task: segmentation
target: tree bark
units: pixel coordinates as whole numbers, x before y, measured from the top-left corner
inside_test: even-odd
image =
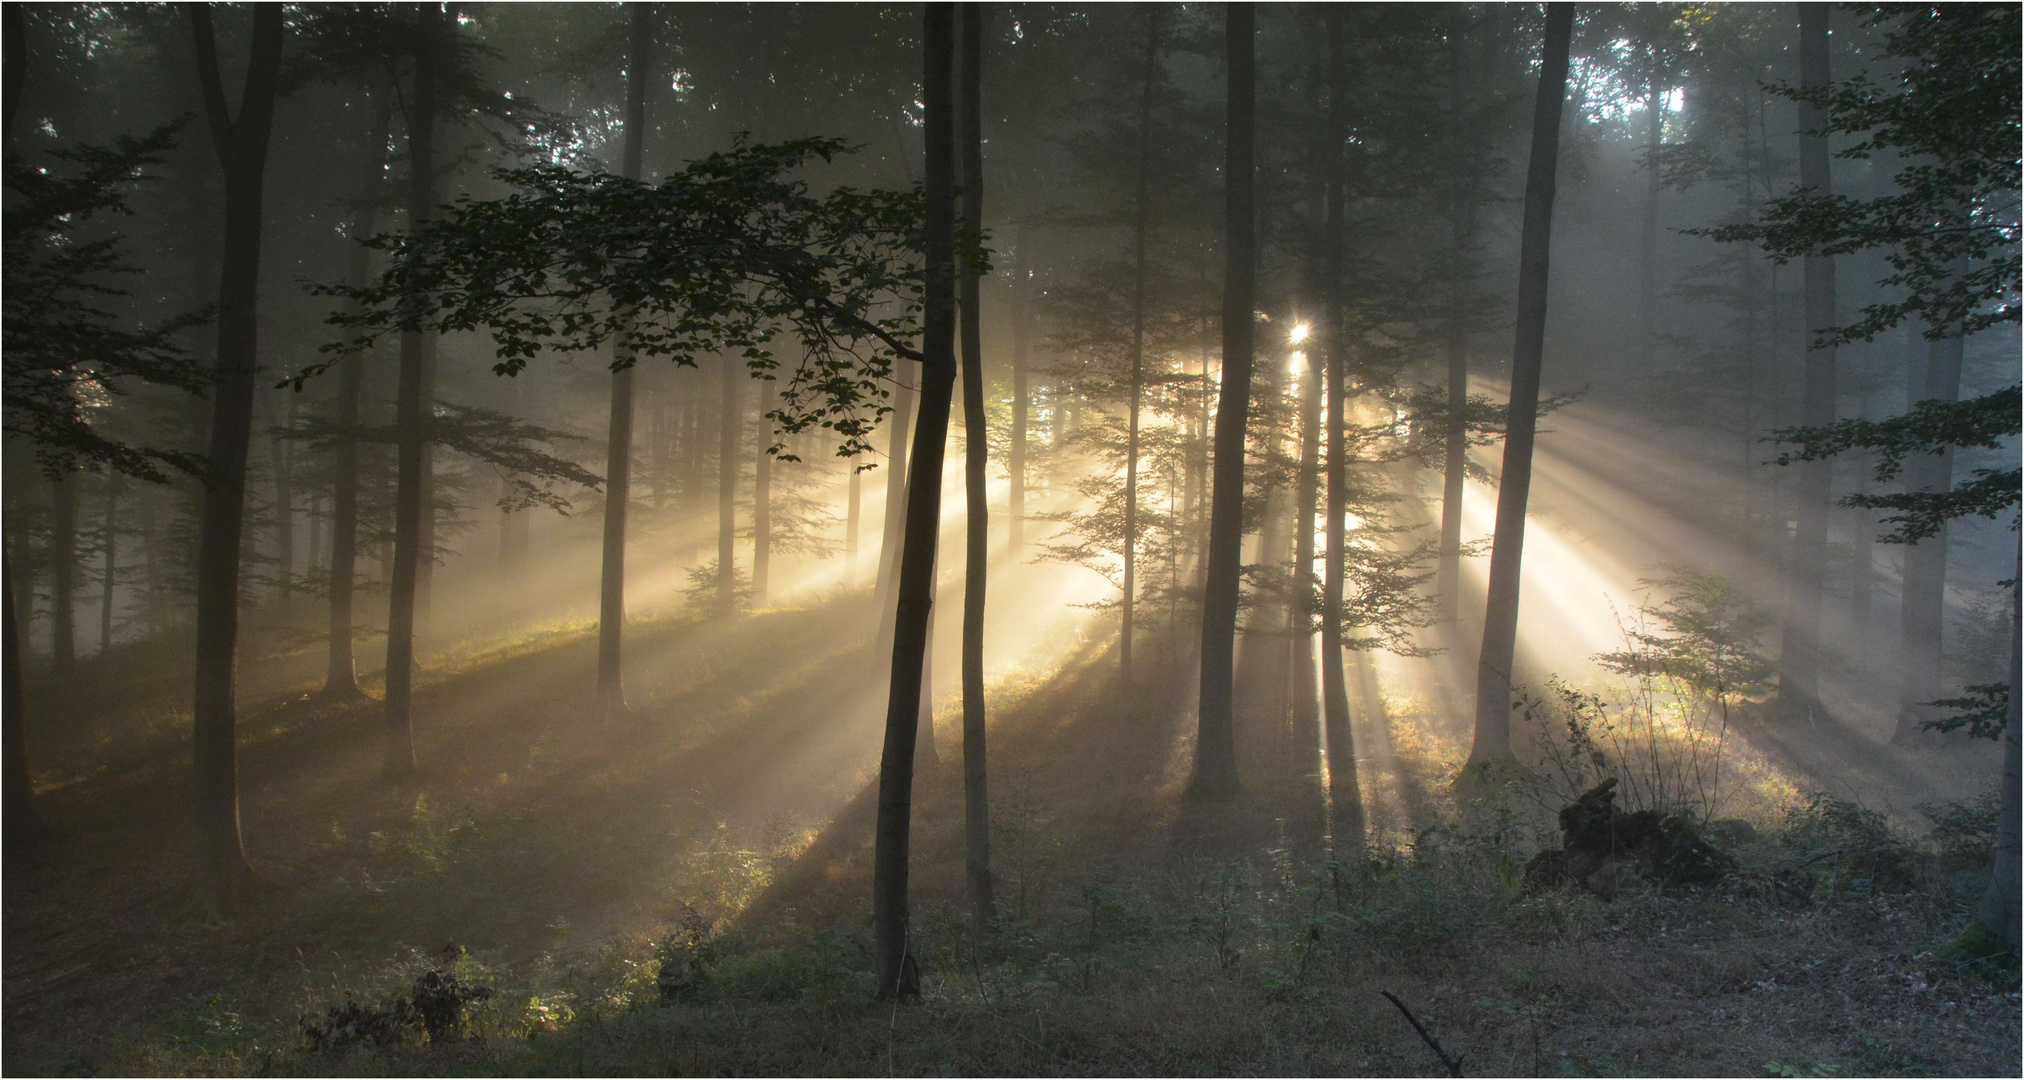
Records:
[[[2024,742],[2024,718],[2020,718],[2020,706],[2024,706],[2024,667],[2019,667],[2024,655],[2024,593],[2018,585],[2024,573],[2013,574],[2013,611],[2008,710],[2002,744],[2003,770],[2000,791],[2000,808],[1992,874],[1987,891],[1977,909],[1975,920],[2006,943],[2014,956],[2020,945],[2020,919],[2024,919],[2024,903],[2020,903],[2020,885],[2024,885],[2024,869],[2020,869],[2020,816],[2024,816],[2024,794],[2020,794],[2020,772],[2024,772],[2024,762],[2020,762],[2020,742]],[[2024,572],[2024,546],[2020,546],[2016,569]]]
[[[1326,417],[1325,454],[1326,477],[1322,629],[1320,644],[1324,744],[1329,782],[1330,832],[1338,845],[1363,838],[1363,818],[1346,682],[1342,638],[1342,606],[1344,602],[1345,516],[1347,507],[1346,418],[1347,343],[1345,339],[1342,287],[1346,189],[1343,149],[1346,133],[1346,37],[1342,7],[1332,4],[1327,13],[1327,44],[1329,57],[1328,138],[1323,170],[1327,184],[1323,243],[1324,309],[1319,346],[1326,351],[1323,378]]]
[[[1657,65],[1655,60],[1647,95],[1648,130],[1646,172],[1647,187],[1640,237],[1639,373],[1648,376],[1653,373],[1656,349],[1658,209],[1661,187],[1656,155],[1663,145],[1665,98],[1657,80]]]
[[[108,474],[106,486],[106,498],[101,536],[103,551],[100,605],[98,655],[102,658],[107,656],[112,643],[117,575],[117,520],[119,481],[118,476]]]
[[[4,687],[0,687],[0,718],[4,721],[4,743],[0,743],[0,775],[4,775],[4,815],[5,851],[17,859],[24,846],[44,830],[34,805],[32,775],[28,765],[22,662],[22,644],[13,587],[14,574],[11,564],[11,544],[0,552],[0,587],[5,592]],[[10,20],[18,18],[18,12],[9,12]],[[10,58],[10,77],[14,65]]]
[[[401,334],[396,426],[398,460],[391,595],[387,640],[384,767],[389,777],[412,775],[416,765],[412,734],[411,697],[421,565],[434,559],[430,532],[423,527],[433,515],[426,503],[429,435],[432,402],[427,371],[434,334],[419,330]],[[410,159],[407,209],[411,234],[425,228],[434,208],[434,142],[443,12],[438,3],[416,5],[415,66],[408,116]]]
[[[909,376],[908,368],[915,366],[908,360],[895,361],[893,375],[896,385],[890,424],[886,502],[882,525],[880,561],[876,589],[884,616],[879,636],[882,642],[890,633],[890,614],[894,608],[894,581],[900,559],[907,502],[908,456],[907,448],[914,405],[914,379]]]
[[[1222,313],[1222,376],[1215,426],[1210,528],[1203,619],[1197,746],[1191,788],[1197,795],[1214,798],[1229,796],[1237,787],[1233,708],[1235,635],[1243,528],[1244,460],[1253,353],[1255,290],[1255,8],[1235,2],[1226,7],[1227,91],[1225,265]]]
[[[1028,293],[1033,275],[1027,229],[1023,224],[1017,234],[1012,320],[1012,378],[1011,429],[1008,441],[1008,540],[1010,556],[1017,560],[1023,549],[1023,524],[1025,516],[1026,468],[1030,393],[1028,385],[1029,340],[1030,336]]]
[[[601,710],[607,716],[626,709],[622,668],[622,638],[625,619],[625,558],[634,412],[634,360],[627,342],[615,342],[608,426],[605,505],[600,586],[599,653],[598,687]],[[650,60],[653,5],[629,3],[630,39],[627,66],[627,96],[621,176],[638,181],[642,172],[645,113],[646,70]]]
[[[195,898],[212,914],[235,907],[255,879],[245,857],[239,821],[236,746],[235,668],[246,478],[258,360],[257,311],[264,174],[279,76],[284,29],[279,5],[256,5],[251,14],[250,54],[238,117],[233,119],[224,93],[209,5],[195,3],[188,8],[207,120],[224,177],[225,212],[217,320],[217,370],[199,536],[195,681],[193,712],[194,813],[196,838]]]
[[[1941,696],[1948,544],[1948,525],[1943,521],[1936,533],[1907,546],[1903,556],[1901,619],[1903,664],[1899,714],[1892,741],[1904,746],[1918,740],[1924,722],[1937,718],[1937,712],[1925,705]],[[1955,336],[1930,341],[1920,400],[1958,401],[1964,348],[1964,338]],[[1948,446],[1939,455],[1923,454],[1912,458],[1905,488],[1914,491],[1941,492],[1951,488],[1954,449]]]
[[[980,937],[993,931],[996,917],[990,861],[990,823],[987,758],[987,723],[983,655],[989,548],[987,493],[988,444],[982,366],[980,277],[973,266],[964,265],[960,277],[960,328],[965,436],[966,545],[961,664],[965,825],[965,880],[975,931]],[[983,230],[983,173],[981,147],[981,76],[983,28],[989,8],[974,2],[962,7],[959,113],[963,195],[962,218],[969,246],[978,246]]]
[[[1479,663],[1474,737],[1469,765],[1510,758],[1510,709],[1525,522],[1536,428],[1547,310],[1549,255],[1560,124],[1565,98],[1573,4],[1548,4],[1523,213],[1516,327],[1507,426],[1488,587],[1483,640]]]
[[[1160,7],[1148,6],[1138,136],[1134,223],[1134,271],[1126,460],[1120,644],[1120,681],[1128,687],[1132,683],[1137,584],[1136,573],[1138,538],[1138,475],[1142,397],[1144,384],[1143,357],[1148,266],[1147,255],[1151,193],[1151,113],[1158,58]]]
[[[1825,459],[1799,463],[1792,510],[1796,525],[1790,550],[1787,603],[1781,632],[1779,698],[1788,715],[1810,716],[1817,712],[1821,601],[1824,581],[1832,481],[1832,461]],[[1835,350],[1832,346],[1816,347],[1814,337],[1836,324],[1834,265],[1832,256],[1807,255],[1803,260],[1805,335],[1804,381],[1800,424],[1811,427],[1830,426],[1835,416]],[[1828,147],[1824,129],[1827,118],[1820,110],[1803,103],[1799,106],[1799,186],[1823,198],[1831,193]],[[1823,91],[1829,84],[1828,8],[1820,4],[1799,3],[1801,87]]]
[[[723,380],[720,403],[719,438],[717,599],[720,610],[727,611],[734,605],[736,588],[735,559],[735,489],[738,472],[738,447],[742,428],[738,388],[739,360],[726,355],[723,359]]]
[[[52,669],[57,693],[63,694],[73,685],[77,653],[75,611],[77,567],[77,536],[76,479],[74,473],[66,473],[52,482],[52,513],[48,555],[51,573],[51,613]]]
[[[858,582],[857,576],[861,522],[862,475],[853,460],[850,465],[847,494],[845,549],[845,585],[855,588]]]
[[[756,406],[758,431],[753,498],[753,532],[754,554],[751,587],[754,607],[765,606],[769,590],[771,547],[771,518],[770,494],[773,457],[767,450],[771,440],[771,422],[764,416],[772,404],[773,383],[761,380],[756,391],[757,399]]]
[[[282,429],[292,429],[299,416],[299,398],[290,393],[286,412],[280,418],[274,415],[278,408],[270,391],[265,399],[269,404],[262,410],[270,424],[268,446],[274,491],[274,525],[276,572],[275,588],[277,604],[282,621],[288,622],[292,614],[295,537],[292,447]]]
[[[328,645],[326,679],[321,697],[343,703],[364,698],[356,677],[354,610],[358,540],[359,445],[357,435],[368,353],[350,357],[339,371],[335,419],[339,434],[333,449],[334,486],[332,511],[328,614]],[[391,105],[379,106],[360,174],[355,217],[350,226],[346,282],[354,288],[364,288],[370,277],[370,252],[361,242],[376,232],[392,117]]]
[[[956,366],[954,345],[956,297],[953,194],[955,162],[952,72],[954,4],[929,3],[924,20],[925,249],[926,257],[920,421],[914,434],[911,470],[918,479],[907,491],[904,546],[899,574],[887,723],[881,761],[874,854],[873,913],[878,994],[883,998],[918,996],[918,977],[910,979],[908,885],[911,800],[917,730],[921,719],[920,691],[929,624],[941,494],[940,476]]]

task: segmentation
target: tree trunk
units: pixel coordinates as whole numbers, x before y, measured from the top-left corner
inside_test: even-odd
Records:
[[[75,608],[77,567],[77,541],[76,474],[66,473],[52,482],[52,513],[48,554],[51,576],[51,614],[52,668],[57,694],[66,693],[73,684],[76,656]]]
[[[882,611],[889,613],[894,609],[894,580],[899,563],[907,498],[908,463],[907,458],[908,435],[914,409],[914,381],[906,370],[916,365],[902,360],[895,362],[893,374],[896,386],[890,423],[886,504],[882,525],[880,562],[876,587]],[[881,640],[891,633],[889,616],[882,616]]]
[[[401,334],[396,426],[398,462],[390,611],[387,631],[385,770],[392,777],[411,775],[416,765],[412,735],[411,694],[422,564],[433,560],[432,532],[423,526],[434,515],[427,503],[428,444],[432,402],[427,371],[433,334],[421,330]],[[424,3],[416,6],[415,67],[408,119],[410,153],[408,202],[409,232],[421,231],[431,217],[435,202],[433,148],[437,107],[436,84],[443,16],[440,4]]]
[[[1009,489],[1008,494],[1008,537],[1010,558],[1018,559],[1023,550],[1023,524],[1025,515],[1026,463],[1029,419],[1028,357],[1030,332],[1028,292],[1033,275],[1027,229],[1023,224],[1017,233],[1012,322],[1012,394],[1008,456]]]
[[[1935,533],[1906,547],[1903,557],[1901,619],[1903,664],[1899,714],[1892,741],[1904,746],[1918,740],[1924,722],[1938,718],[1938,712],[1925,704],[1941,697],[1948,544],[1948,526],[1943,520]],[[1958,401],[1964,346],[1963,337],[1955,336],[1930,341],[1920,400]],[[1954,450],[1947,446],[1940,455],[1922,454],[1912,458],[1905,486],[1910,491],[1941,492],[1951,487]]]
[[[735,559],[735,488],[738,472],[738,446],[741,434],[741,420],[738,388],[739,360],[725,355],[723,361],[723,382],[720,401],[719,438],[717,599],[720,610],[727,611],[734,605],[736,588]]]
[[[860,529],[861,525],[862,474],[852,460],[847,483],[846,533],[845,538],[845,580],[848,587],[856,587],[857,583]]]
[[[909,954],[908,867],[914,752],[920,718],[920,689],[927,642],[940,511],[940,477],[955,372],[954,125],[951,78],[953,3],[929,3],[924,20],[925,249],[926,255],[920,422],[914,434],[912,470],[918,479],[907,491],[904,546],[899,574],[888,714],[880,770],[874,859],[873,914],[878,995],[883,998],[919,996],[917,969]]]
[[[1790,550],[1788,594],[1781,635],[1779,697],[1787,715],[1812,716],[1819,707],[1820,620],[1832,480],[1832,461],[1824,459],[1799,463],[1793,510],[1796,525]],[[1803,259],[1805,351],[1801,425],[1822,428],[1833,423],[1835,412],[1835,348],[1815,347],[1814,338],[1836,324],[1833,257],[1809,255]],[[1799,186],[1825,198],[1831,189],[1825,114],[1803,102],[1799,107]],[[1829,84],[1827,6],[1802,2],[1799,6],[1801,87],[1824,91]]]
[[[2020,718],[2020,706],[2024,706],[2024,668],[2019,668],[2024,642],[2024,595],[2017,584],[2024,573],[2013,575],[2012,654],[2009,669],[2008,711],[2002,744],[2003,770],[2000,791],[2000,807],[1992,873],[1988,887],[1976,913],[1976,922],[2006,943],[2013,956],[2019,948],[2020,919],[2024,919],[2024,905],[2020,905],[2020,883],[2024,883],[2024,869],[2020,869],[2020,816],[2024,816],[2024,799],[2020,799],[2020,742],[2024,742],[2024,718]],[[2024,547],[2020,547],[2016,568],[2024,571]]]
[[[1326,184],[1323,247],[1324,310],[1319,344],[1325,351],[1324,389],[1326,494],[1322,615],[1320,654],[1324,742],[1329,783],[1330,833],[1338,845],[1363,838],[1363,819],[1342,648],[1342,606],[1344,602],[1345,516],[1347,508],[1346,417],[1347,343],[1345,339],[1342,286],[1346,191],[1343,145],[1346,134],[1346,37],[1342,7],[1330,6],[1327,16],[1327,43],[1329,60],[1328,135],[1324,172]]]
[[[766,603],[769,589],[771,546],[771,518],[770,493],[773,456],[768,450],[772,434],[771,422],[765,416],[772,404],[773,382],[761,381],[758,386],[756,407],[758,431],[753,498],[753,534],[754,552],[751,587],[754,607],[761,607]]]
[[[28,763],[23,686],[22,643],[14,595],[11,549],[9,545],[0,556],[0,588],[5,592],[4,660],[4,685],[0,690],[0,716],[4,716],[4,743],[0,743],[0,769],[4,769],[4,816],[5,850],[17,858],[25,843],[32,841],[44,830],[34,806],[32,777]],[[17,64],[9,62],[10,76]]]
[[[1854,633],[1857,662],[1866,666],[1869,648],[1874,576],[1874,514],[1858,511],[1854,528],[1849,540],[1851,548],[1850,581],[1851,607],[1851,629]],[[1872,475],[1867,455],[1855,458],[1854,495],[1869,494]],[[1871,392],[1865,387],[1859,398],[1858,417],[1867,421],[1871,407]]]
[[[1510,758],[1509,722],[1525,523],[1537,419],[1546,317],[1549,254],[1560,123],[1565,97],[1573,4],[1548,4],[1523,213],[1516,326],[1509,407],[1478,675],[1474,739],[1469,760],[1470,766]]]
[[[965,880],[975,931],[980,937],[992,932],[996,917],[990,861],[990,819],[988,790],[986,709],[983,654],[989,547],[987,496],[988,444],[981,349],[981,280],[973,267],[965,265],[960,276],[960,328],[965,436],[965,480],[967,520],[961,662],[965,825]],[[962,7],[959,141],[962,158],[963,226],[972,242],[981,238],[983,226],[983,175],[981,149],[981,88],[982,32],[988,8],[975,2]]]
[[[1648,130],[1646,172],[1647,187],[1640,238],[1639,280],[1640,288],[1639,325],[1639,373],[1647,377],[1653,374],[1656,346],[1658,207],[1661,191],[1660,177],[1656,156],[1663,144],[1665,101],[1663,92],[1658,82],[1655,62],[1647,97]]]
[[[1215,426],[1209,548],[1203,618],[1197,748],[1191,787],[1200,796],[1225,797],[1237,790],[1233,708],[1235,632],[1240,571],[1246,428],[1252,370],[1255,294],[1255,7],[1231,3],[1226,9],[1227,91],[1225,265],[1222,313],[1222,377]]]
[[[368,353],[350,357],[339,371],[335,419],[339,434],[333,448],[334,485],[330,544],[327,671],[321,697],[344,703],[364,698],[356,678],[354,610],[359,521],[358,516],[359,471],[357,434]],[[352,288],[364,288],[370,277],[370,251],[360,242],[376,232],[393,108],[383,104],[378,108],[360,175],[355,218],[351,224],[346,281]]]
[[[264,174],[285,31],[280,6],[254,6],[249,59],[238,118],[231,117],[223,88],[209,5],[197,4],[188,9],[208,122],[224,176],[225,209],[217,321],[217,372],[199,538],[193,744],[196,849],[195,896],[203,907],[214,914],[235,907],[255,878],[245,858],[239,821],[236,746],[235,668],[246,475],[258,362],[257,311]]]
[[[108,655],[112,643],[117,575],[117,520],[119,481],[117,474],[107,476],[105,507],[102,532],[103,556],[98,655],[103,658]]]
[[[598,688],[601,711],[608,716],[625,708],[622,672],[622,637],[625,620],[625,561],[627,512],[629,504],[634,402],[634,360],[627,342],[614,342],[614,369],[610,395],[600,595]],[[627,63],[627,96],[621,176],[638,181],[642,172],[647,71],[651,45],[653,5],[635,2],[628,5],[631,35]]]
[[[1144,380],[1143,357],[1147,279],[1147,250],[1151,194],[1151,110],[1157,70],[1160,7],[1147,7],[1147,34],[1144,54],[1138,137],[1134,227],[1134,271],[1125,489],[1121,614],[1121,632],[1119,648],[1121,682],[1128,687],[1132,683],[1137,584],[1136,573],[1138,538],[1138,475],[1141,416]]]
[[[292,622],[294,583],[295,524],[293,470],[293,445],[280,430],[270,431],[269,450],[275,491],[276,583],[277,601],[283,623]],[[299,418],[299,395],[290,392],[285,417],[277,427],[293,428]],[[274,407],[270,405],[270,417]]]

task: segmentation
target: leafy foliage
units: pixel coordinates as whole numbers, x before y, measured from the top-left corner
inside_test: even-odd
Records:
[[[416,235],[380,235],[365,242],[392,257],[377,283],[362,289],[324,285],[319,292],[351,299],[358,307],[330,317],[350,335],[327,350],[340,355],[361,350],[388,333],[432,329],[445,333],[489,329],[497,349],[496,373],[513,375],[543,351],[579,352],[615,346],[614,371],[653,356],[694,367],[697,356],[730,352],[766,379],[781,366],[776,342],[784,335],[802,350],[770,416],[787,435],[819,426],[840,435],[839,456],[862,453],[884,405],[893,357],[919,358],[906,344],[920,311],[919,193],[837,188],[818,198],[787,172],[849,151],[838,139],[802,139],[769,146],[743,145],[705,158],[657,184],[551,166],[501,170],[496,176],[517,191],[500,199],[460,200]],[[328,362],[295,376],[298,384]]]
[[[1824,110],[1827,131],[1861,136],[1838,156],[1861,159],[1888,152],[1903,162],[1895,176],[1897,192],[1866,200],[1807,190],[1769,201],[1762,219],[1700,231],[1719,240],[1756,242],[1777,260],[1883,249],[1892,271],[1880,284],[1905,291],[1900,299],[1865,306],[1862,319],[1825,333],[1835,343],[1869,339],[1911,317],[1925,320],[1930,337],[1963,335],[2019,318],[2018,198],[2020,177],[2020,12],[2015,5],[1881,4],[1868,22],[1888,26],[1880,58],[1903,60],[1890,87],[1861,74],[1820,90],[1777,85],[1774,92]]]
[[[1939,454],[1949,447],[1999,449],[2004,439],[2020,434],[2020,388],[2014,386],[1963,402],[1923,401],[1905,414],[1883,420],[1847,419],[1825,427],[1782,429],[1773,436],[1781,442],[1801,444],[1801,450],[1780,455],[1776,464],[1825,459],[1856,448],[1875,454],[1875,478],[1880,484],[1897,478],[1907,457],[1916,454]],[[1975,515],[1993,519],[2004,510],[2017,505],[2023,472],[2013,469],[1975,469],[1975,479],[1942,492],[1916,491],[1891,494],[1851,494],[1842,500],[1843,506],[1896,511],[1883,520],[1899,527],[1881,539],[1890,543],[1911,543],[1936,534],[1944,520]]]
[[[0,284],[0,352],[4,352],[5,431],[33,441],[39,463],[50,474],[106,468],[144,480],[166,482],[165,468],[188,473],[201,472],[202,458],[192,453],[131,445],[94,426],[93,414],[138,381],[202,394],[211,382],[176,341],[178,333],[208,321],[209,310],[193,311],[153,324],[123,330],[124,319],[109,306],[130,294],[115,282],[142,272],[125,258],[119,233],[84,236],[84,226],[95,218],[130,214],[123,188],[148,177],[146,167],[162,163],[184,121],[176,121],[141,137],[121,136],[110,146],[85,144],[51,151],[51,157],[77,167],[61,174],[10,155],[4,165],[5,183],[12,196],[4,215],[4,272]]]
[[[1933,707],[1957,710],[1943,718],[1922,723],[1922,728],[1943,732],[1950,732],[1966,726],[1972,738],[2000,739],[2008,720],[2010,687],[2007,682],[1967,685],[1964,696],[1940,699],[1926,704]]]

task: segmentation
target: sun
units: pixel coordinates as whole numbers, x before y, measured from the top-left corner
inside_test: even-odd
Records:
[[[1306,341],[1311,333],[1311,324],[1305,320],[1295,323],[1290,329],[1288,335],[1289,343],[1297,345]]]

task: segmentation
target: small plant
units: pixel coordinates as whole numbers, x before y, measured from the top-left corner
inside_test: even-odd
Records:
[[[1543,1075],[1541,1028],[1546,1018],[1558,1004],[1541,991],[1528,997],[1522,996],[1516,999],[1484,998],[1481,1005],[1496,1010],[1525,1025],[1529,1034],[1533,1063],[1533,1076]],[[1538,977],[1536,972],[1527,970],[1515,972],[1514,977],[1521,987],[1526,987]]]
[[[1863,899],[1879,893],[1908,891],[1921,879],[1918,851],[1894,830],[1881,814],[1826,792],[1815,792],[1788,810],[1777,877],[1788,885],[1823,899]]]
[[[363,1046],[385,1047],[398,1044],[419,1029],[430,1042],[454,1042],[464,1037],[465,1011],[473,1003],[489,1000],[494,993],[491,987],[468,984],[454,973],[431,967],[415,979],[408,993],[380,1006],[364,1004],[348,991],[344,1003],[331,1007],[319,1021],[306,1018],[300,1023],[304,1042],[311,1054],[342,1054]]]

